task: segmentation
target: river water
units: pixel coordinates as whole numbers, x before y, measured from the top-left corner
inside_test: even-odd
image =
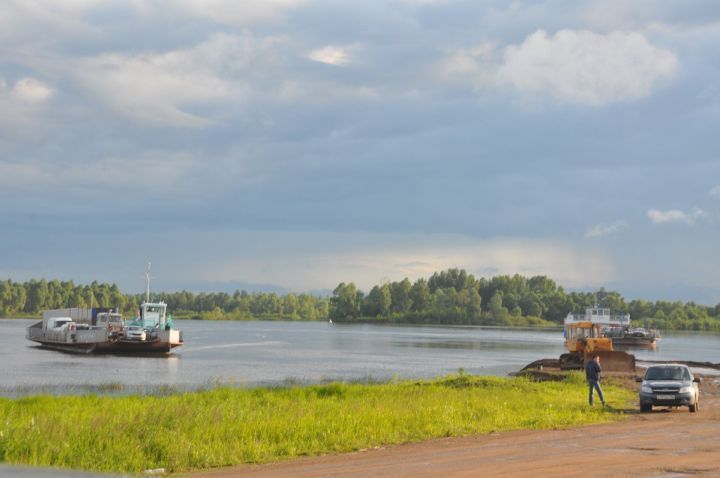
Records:
[[[323,322],[219,321],[176,321],[176,327],[183,331],[185,344],[167,357],[146,357],[79,355],[42,349],[24,338],[26,327],[36,321],[21,319],[0,319],[0,396],[18,396],[37,393],[112,393],[151,392],[164,388],[190,390],[221,384],[254,385],[315,382],[329,380],[355,381],[437,377],[464,369],[467,373],[504,376],[537,359],[558,357],[564,350],[561,330],[534,330],[506,328],[345,324],[331,324]],[[684,360],[720,362],[720,335],[688,332],[667,332],[655,351],[633,350],[638,360]]]

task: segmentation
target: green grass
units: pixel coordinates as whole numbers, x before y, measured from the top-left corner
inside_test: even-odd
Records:
[[[300,387],[249,389],[224,387],[205,391],[161,396],[137,396],[113,397],[92,395],[64,397],[36,396],[17,399],[0,399],[0,460],[8,463],[50,466],[99,471],[139,473],[146,469],[164,468],[168,473],[246,463],[270,462],[299,456],[351,451],[382,445],[418,441],[436,437],[461,436],[517,429],[543,429],[604,422],[620,419],[623,414],[599,408],[589,408],[586,403],[587,388],[579,373],[565,381],[537,383],[521,378],[476,377],[460,374],[430,381],[407,381],[369,385],[337,383]],[[631,398],[631,391],[609,386],[605,393],[612,403],[623,404]]]

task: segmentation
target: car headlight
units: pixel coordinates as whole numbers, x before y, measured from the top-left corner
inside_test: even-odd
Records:
[[[689,386],[685,386],[680,388],[679,393],[683,394],[690,393],[691,393],[692,389],[693,388]]]
[[[652,393],[652,388],[648,385],[643,384],[641,387],[641,391],[644,393]]]

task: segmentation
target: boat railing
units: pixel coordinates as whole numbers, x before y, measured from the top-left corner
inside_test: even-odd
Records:
[[[77,329],[75,336],[75,343],[95,343],[103,341],[107,339],[107,332],[105,327],[92,326],[87,329]]]
[[[41,340],[43,336],[42,321],[41,321],[31,326],[26,328],[26,335],[27,339],[37,341]]]
[[[630,325],[630,317],[628,314],[622,315],[599,315],[577,314],[568,314],[565,320],[565,323],[585,322],[589,322],[603,324],[616,324],[621,326]]]

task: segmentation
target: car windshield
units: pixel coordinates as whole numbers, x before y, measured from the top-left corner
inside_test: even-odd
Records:
[[[690,380],[690,375],[688,369],[681,367],[652,367],[647,370],[645,380]]]

